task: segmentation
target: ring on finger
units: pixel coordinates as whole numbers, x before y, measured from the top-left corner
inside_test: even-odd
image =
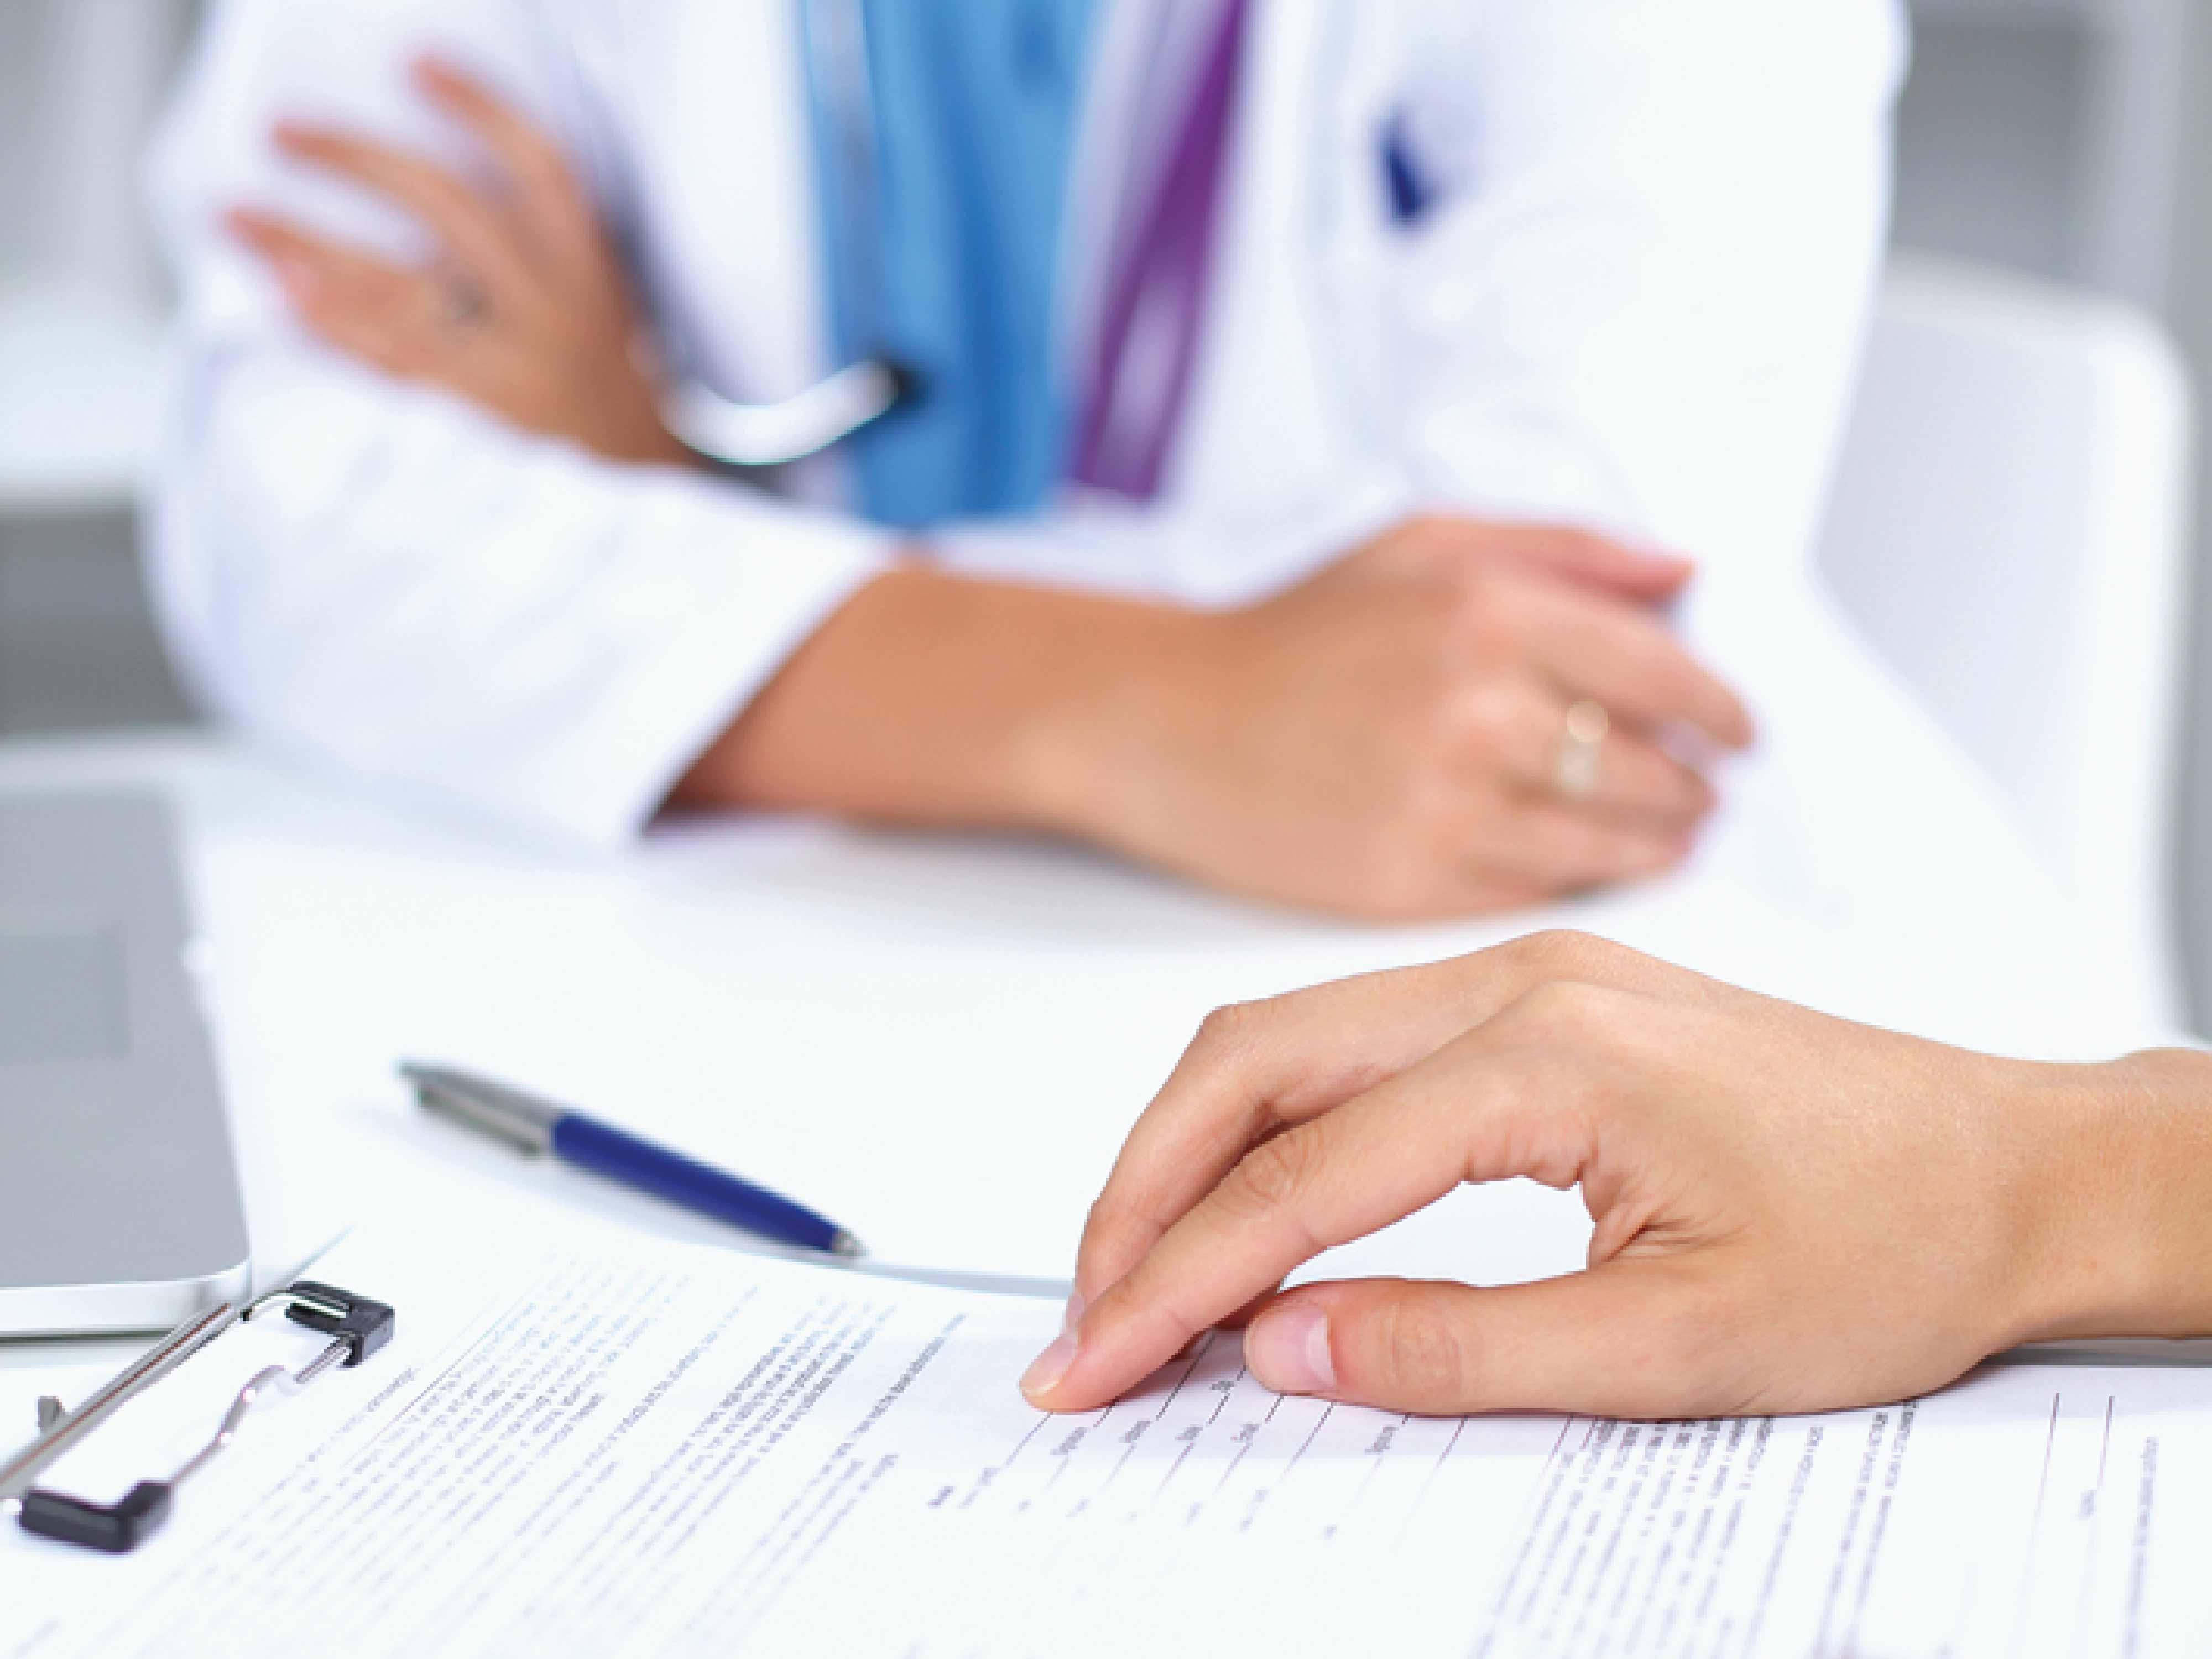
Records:
[[[1593,700],[1583,699],[1571,703],[1565,712],[1562,731],[1553,754],[1553,781],[1558,793],[1571,801],[1586,800],[1596,792],[1600,779],[1603,746],[1611,725],[1606,708]]]
[[[485,320],[489,312],[489,298],[481,286],[465,275],[446,276],[439,283],[439,321],[447,328],[462,329],[473,326]]]

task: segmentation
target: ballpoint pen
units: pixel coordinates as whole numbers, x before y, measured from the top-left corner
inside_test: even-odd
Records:
[[[866,1252],[854,1234],[785,1197],[580,1113],[498,1082],[451,1067],[404,1060],[398,1068],[424,1107],[538,1156],[550,1153],[563,1161],[778,1243],[855,1259]]]

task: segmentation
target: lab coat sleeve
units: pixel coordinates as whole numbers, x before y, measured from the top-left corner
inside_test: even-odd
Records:
[[[444,395],[397,385],[320,349],[291,324],[280,297],[219,228],[224,205],[256,200],[394,252],[420,247],[411,226],[272,160],[265,133],[277,113],[307,112],[443,154],[453,140],[422,112],[403,79],[407,56],[433,43],[477,66],[559,134],[603,193],[611,152],[542,32],[556,9],[511,0],[236,0],[218,9],[156,148],[151,177],[158,218],[181,281],[182,314],[150,520],[151,581],[165,631],[186,675],[218,712],[261,738],[408,794],[445,799],[569,838],[617,844],[649,818],[675,781],[821,619],[881,567],[889,550],[869,527],[675,469],[612,467],[568,445],[523,434]]]
[[[1854,379],[1887,220],[1892,112],[1905,50],[1896,0],[1484,0],[1428,6],[1407,65],[1404,134],[1438,205],[1409,235],[1394,312],[1396,441],[1416,493],[1428,501],[1516,517],[1577,520],[1672,547],[1717,570],[1738,562],[1789,568],[1808,561]]]

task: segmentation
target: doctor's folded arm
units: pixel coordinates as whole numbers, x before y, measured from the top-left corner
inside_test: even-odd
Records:
[[[1806,568],[1885,232],[1889,125],[1904,38],[1891,0],[220,0],[155,148],[152,189],[185,298],[151,538],[159,613],[187,677],[234,724],[315,763],[546,832],[617,846],[668,805],[812,810],[899,824],[1004,827],[1069,836],[1225,889],[1352,915],[1419,916],[1486,910],[1670,866],[1713,799],[1696,758],[1751,740],[1752,714],[1668,629],[1664,608],[1688,581]]]

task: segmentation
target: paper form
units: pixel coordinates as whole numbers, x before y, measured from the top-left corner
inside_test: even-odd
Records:
[[[2178,1655],[2212,1652],[2212,1382],[2192,1370],[2002,1364],[1930,1400],[1826,1417],[1657,1425],[1531,1415],[1424,1419],[1273,1395],[1244,1374],[1233,1334],[1208,1336],[1129,1400],[1084,1417],[1046,1418],[1019,1401],[1012,1379],[1057,1327],[1058,1308],[664,1243],[574,1238],[476,1258],[445,1242],[390,1233],[349,1238],[315,1273],[398,1307],[400,1333],[383,1355],[265,1410],[179,1499],[169,1531],[131,1559],[94,1558],[9,1532],[0,1542],[0,1656],[603,1655],[1011,1656],[1212,1650],[1488,1656]],[[50,1485],[94,1497],[118,1491],[205,1434],[221,1400],[261,1358],[225,1338],[134,1407],[52,1472]]]

